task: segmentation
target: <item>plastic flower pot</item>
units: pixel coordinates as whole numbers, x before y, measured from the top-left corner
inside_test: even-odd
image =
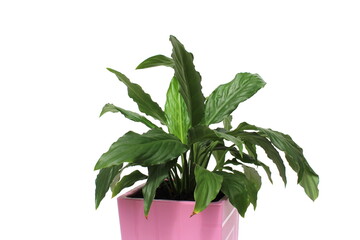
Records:
[[[238,231],[239,215],[235,208],[230,204],[229,200],[225,197],[216,202],[212,202],[205,210],[191,217],[195,202],[191,201],[157,200],[156,198],[153,202],[147,219],[145,218],[143,208],[143,199],[139,198],[131,198],[130,195],[141,189],[142,185],[117,198],[119,214],[122,240],[238,240]]]

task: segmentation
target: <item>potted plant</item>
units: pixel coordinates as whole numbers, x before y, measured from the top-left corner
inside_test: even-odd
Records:
[[[299,183],[304,189],[309,198],[315,200],[318,196],[319,177],[307,162],[300,147],[294,142],[290,136],[268,128],[263,128],[244,122],[232,129],[231,115],[240,103],[251,97],[266,84],[258,74],[238,73],[233,80],[216,88],[207,98],[203,97],[200,74],[194,68],[193,55],[187,51],[177,38],[169,36],[173,48],[171,58],[161,55],[151,57],[142,62],[136,69],[141,69],[158,66],[170,67],[174,69],[174,74],[167,92],[164,110],[138,85],[130,81],[124,74],[109,68],[127,88],[129,97],[138,105],[139,110],[147,116],[118,107],[112,104],[107,104],[103,107],[100,116],[107,112],[119,112],[129,119],[146,125],[150,130],[141,134],[130,131],[113,143],[108,151],[103,154],[95,165],[95,170],[99,170],[96,180],[96,209],[110,188],[113,197],[119,194],[123,189],[131,186],[138,181],[146,179],[146,183],[118,198],[122,240],[158,239],[207,239],[237,239],[238,214],[234,214],[235,208],[242,217],[251,203],[255,209],[257,201],[257,194],[261,186],[261,178],[257,169],[262,168],[272,183],[270,168],[258,159],[257,148],[262,148],[275,165],[285,185],[287,182],[284,162],[278,150],[283,152],[289,165],[297,174]],[[147,167],[147,175],[137,169],[125,176],[121,174],[123,170],[135,166]],[[210,126],[219,123],[224,124],[214,129]],[[149,119],[148,115],[158,121],[160,125]]]

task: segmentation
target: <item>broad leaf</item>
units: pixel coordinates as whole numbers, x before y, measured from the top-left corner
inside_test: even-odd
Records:
[[[113,166],[106,168],[100,170],[98,174],[95,182],[96,186],[95,193],[95,204],[96,208],[98,208],[100,204],[100,203],[105,196],[110,187],[111,184],[113,180],[118,173],[121,168],[122,168],[122,164],[114,166]]]
[[[157,56],[153,56],[145,60],[141,63],[138,65],[136,69],[142,69],[154,67],[161,66],[173,67],[174,65],[174,61],[170,58],[163,55],[155,55]]]
[[[167,94],[167,98],[165,106],[165,112],[167,120],[167,125],[170,133],[174,134],[176,136],[185,144],[187,143],[187,133],[190,127],[190,121],[184,100],[179,91],[179,85],[178,80],[174,77],[171,82]]]
[[[248,187],[249,195],[250,202],[253,204],[255,210],[256,207],[258,190],[259,191],[261,187],[261,177],[257,171],[253,168],[245,165],[242,165],[243,169],[244,169],[244,173],[246,177],[249,181]]]
[[[185,144],[184,146],[178,138],[159,129],[153,129],[141,135],[130,131],[113,143],[108,151],[102,155],[95,166],[95,170],[108,167],[126,162],[135,163],[145,166],[155,165],[164,163],[178,156],[187,150]]]
[[[223,177],[207,170],[204,168],[197,165],[195,168],[195,174],[196,186],[194,194],[195,201],[195,205],[194,209],[193,214],[196,214],[202,211],[209,205],[211,201],[215,199],[219,192],[221,187]]]
[[[249,195],[247,187],[248,185],[248,181],[246,177],[243,173],[237,172],[233,173],[221,172],[215,172],[219,175],[223,177],[223,182],[221,187],[221,191],[228,197],[231,204],[238,210],[239,214],[243,217],[245,217],[245,213],[250,203]]]
[[[146,218],[147,218],[153,199],[155,198],[156,190],[160,185],[168,176],[169,171],[170,169],[175,163],[176,162],[172,161],[165,164],[157,165],[149,167],[148,168],[148,179],[145,185],[142,189],[142,191],[144,198],[144,213]]]
[[[207,99],[205,107],[205,124],[208,125],[215,123],[221,122],[235,110],[240,103],[246,100],[251,97],[260,89],[266,84],[259,75],[255,74],[247,73],[238,73],[233,80],[226,84],[222,85],[215,89]]]
[[[116,75],[120,81],[124,83],[127,86],[128,92],[129,97],[133,99],[137,104],[140,111],[154,118],[159,120],[162,124],[166,124],[166,118],[164,113],[160,106],[152,100],[149,94],[145,93],[143,89],[137,84],[132,83],[125,75],[115,70],[108,68],[108,70]]]
[[[242,132],[242,133],[237,134],[236,136],[241,138],[244,142],[246,141],[259,146],[264,149],[264,150],[267,155],[275,164],[283,181],[286,185],[287,181],[286,179],[285,166],[281,157],[279,153],[271,143],[269,140],[264,137],[260,136],[259,134],[255,133]]]
[[[174,36],[171,36],[170,39],[173,47],[172,58],[174,61],[175,78],[179,81],[180,88],[180,92],[186,104],[188,113],[190,118],[191,126],[195,126],[200,123],[203,119],[204,115],[204,103],[205,99],[202,93],[201,88],[201,78],[200,74],[196,71],[193,62],[193,55],[185,50],[184,45],[177,40]]]
[[[158,128],[158,127],[145,117],[140,115],[137,113],[123,109],[112,104],[107,103],[103,108],[100,114],[100,116],[101,116],[107,112],[112,112],[114,113],[119,112],[129,119],[136,122],[140,122],[144,124],[150,128]]]
[[[147,178],[148,177],[140,172],[141,171],[136,170],[134,171],[128,175],[122,177],[120,181],[116,183],[112,192],[112,197],[114,197],[119,193],[125,188],[129,187],[136,183],[138,181],[143,180]]]

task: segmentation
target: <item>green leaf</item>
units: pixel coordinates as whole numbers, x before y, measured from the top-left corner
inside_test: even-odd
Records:
[[[202,211],[209,205],[211,201],[215,199],[220,190],[222,182],[223,177],[207,170],[204,168],[197,165],[196,164],[195,170],[195,174],[196,186],[194,194],[195,201],[195,205],[194,209],[193,214],[197,214]]]
[[[230,131],[232,129],[231,120],[232,122],[232,117],[233,116],[229,115],[228,116],[224,118],[223,122],[224,128],[226,131]]]
[[[125,75],[117,71],[110,68],[107,68],[108,70],[116,75],[120,81],[124,83],[127,86],[128,92],[129,97],[133,99],[137,104],[140,111],[154,118],[159,120],[162,124],[166,125],[166,119],[165,114],[158,104],[152,100],[149,94],[145,93],[141,87],[137,84],[132,83]]]
[[[185,144],[184,146],[178,138],[159,129],[153,129],[141,135],[130,131],[113,143],[108,151],[102,155],[95,166],[95,170],[121,164],[125,162],[136,163],[143,166],[150,166],[164,163],[178,156],[187,150]]]
[[[286,177],[285,166],[281,157],[279,153],[271,143],[269,140],[262,136],[256,133],[241,132],[236,135],[236,136],[241,138],[244,142],[249,142],[253,144],[257,145],[264,149],[264,150],[268,157],[270,159],[274,162],[285,185],[286,185],[287,181]]]
[[[303,150],[294,142],[290,136],[274,130],[257,127],[246,123],[242,123],[242,129],[250,129],[252,130],[257,129],[261,135],[263,135],[270,139],[271,143],[277,148],[285,153],[285,156],[290,166],[298,175],[298,182],[304,189],[306,193],[310,199],[315,200],[318,196],[319,192],[318,188],[319,180],[319,176],[315,172],[310,166],[305,158],[303,154]]]
[[[222,85],[215,89],[207,99],[205,107],[205,124],[208,125],[215,123],[221,122],[235,110],[240,103],[246,100],[251,97],[260,89],[266,84],[259,75],[255,74],[247,73],[238,73],[233,80],[226,84]]]
[[[174,77],[171,82],[167,94],[167,98],[165,106],[165,112],[167,120],[167,125],[170,133],[174,134],[176,136],[185,144],[187,143],[187,133],[190,127],[190,121],[184,100],[179,91],[179,85],[178,80]]]
[[[142,191],[144,198],[144,213],[146,218],[147,218],[153,199],[155,198],[156,190],[160,185],[168,176],[169,171],[172,166],[174,166],[175,162],[176,161],[172,161],[165,164],[156,165],[154,166],[148,167],[148,179],[145,185],[142,189]]]
[[[261,177],[257,171],[253,168],[245,165],[242,165],[243,169],[244,169],[244,173],[246,177],[249,181],[248,187],[249,193],[249,199],[252,204],[253,204],[255,210],[256,207],[258,190],[259,191],[260,190],[262,182],[261,181]]]
[[[221,191],[228,197],[230,202],[238,211],[241,216],[244,217],[247,209],[250,204],[249,194],[247,189],[248,184],[249,184],[247,179],[245,175],[243,173],[237,172],[233,173],[221,172],[215,172],[219,175],[223,177],[223,183],[222,181]]]
[[[271,172],[269,167],[265,164],[259,160],[252,157],[247,154],[243,153],[242,157],[239,152],[238,154],[238,151],[234,149],[233,148],[230,152],[235,158],[240,160],[245,163],[248,163],[253,164],[257,166],[261,166],[263,168],[267,175],[270,182],[273,183],[271,176]]]
[[[170,58],[163,55],[155,55],[157,56],[153,56],[143,61],[143,62],[138,65],[136,69],[142,69],[154,67],[161,66],[173,67],[174,66],[174,62],[173,59]]]
[[[193,62],[193,55],[185,50],[184,45],[177,40],[174,36],[170,36],[170,40],[173,46],[172,57],[174,61],[175,78],[179,81],[180,88],[180,92],[186,104],[189,115],[191,126],[195,126],[200,123],[203,119],[204,115],[204,103],[205,99],[202,93],[201,88],[201,78],[200,74],[196,71]]]
[[[127,118],[133,121],[142,123],[149,127],[150,128],[158,128],[158,127],[145,117],[138,114],[138,113],[126,110],[116,106],[108,103],[103,108],[100,114],[100,117],[107,112],[112,112],[114,113],[119,112],[125,116]]]
[[[136,183],[138,181],[142,180],[147,179],[147,176],[141,173],[140,171],[136,170],[131,173],[121,178],[121,180],[115,184],[112,194],[112,197],[114,197],[119,193],[125,188],[129,187]]]
[[[201,142],[210,140],[211,141],[221,141],[222,139],[215,134],[215,131],[211,130],[208,126],[200,125],[191,128],[188,132],[188,136],[189,144],[193,144],[197,142]]]
[[[241,139],[226,133],[217,131],[214,131],[217,136],[229,141],[233,142],[238,148],[239,150],[240,155],[242,155],[243,147],[243,141]]]
[[[113,180],[118,173],[121,168],[122,168],[123,164],[118,164],[120,165],[113,166],[106,168],[100,170],[97,176],[95,183],[96,187],[95,192],[95,203],[96,209],[99,207],[100,203],[105,196],[110,187],[111,184]]]

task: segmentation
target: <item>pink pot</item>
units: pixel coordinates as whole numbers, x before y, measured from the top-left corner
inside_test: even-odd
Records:
[[[154,200],[149,213],[148,219],[145,218],[143,210],[143,199],[135,198],[129,198],[128,196],[134,193],[142,187],[140,186],[117,198],[120,221],[122,240],[238,240],[238,230],[239,216],[236,210],[225,197],[218,201],[210,204],[205,210],[198,214],[190,217],[194,208],[194,201]]]

